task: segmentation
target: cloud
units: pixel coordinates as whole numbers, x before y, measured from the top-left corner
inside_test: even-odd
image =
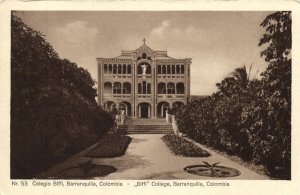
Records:
[[[156,36],[162,39],[169,30],[170,26],[170,22],[169,20],[166,20],[162,21],[162,22],[161,26],[157,27],[154,28],[151,32],[151,34]]]
[[[184,47],[190,49],[188,50],[192,50],[200,46],[201,44],[201,46],[206,45],[204,46],[210,45],[214,41],[213,37],[208,35],[207,31],[204,30],[199,27],[196,27],[192,25],[185,24],[178,26],[172,22],[168,20],[163,20],[160,25],[153,28],[150,32],[150,39],[154,42],[160,42],[160,46],[162,46],[166,48],[177,48]],[[183,46],[182,43],[183,43],[187,44]]]
[[[168,20],[163,20],[160,26],[153,28],[150,34],[150,36],[155,37],[155,36],[161,39],[166,38],[170,36],[176,36],[189,35],[197,33],[195,28],[192,26],[187,27],[189,28],[183,29],[177,28],[171,25],[171,22]]]
[[[89,22],[78,20],[74,21],[63,24],[65,25],[58,26],[53,30],[54,34],[52,37],[51,43],[53,44],[54,48],[59,54],[61,58],[66,58],[84,68],[89,70],[93,78],[97,78],[96,75],[97,72],[95,60],[97,49],[97,39],[100,35],[99,34],[101,33],[98,28],[94,26],[90,26]]]
[[[95,44],[95,39],[99,32],[98,28],[96,27],[89,27],[87,22],[83,21],[72,21],[74,22],[67,23],[63,26],[57,27],[56,32],[59,37],[63,40],[63,44],[72,44],[68,46],[79,48],[83,47],[86,49],[92,49]]]

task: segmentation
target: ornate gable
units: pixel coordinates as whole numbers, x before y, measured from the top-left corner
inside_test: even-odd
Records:
[[[141,46],[137,49],[135,51],[138,59],[140,56],[140,58],[144,58],[144,56],[142,55],[146,54],[146,58],[151,57],[152,57],[152,55],[154,51],[149,47],[145,44],[145,41],[147,40],[143,39],[144,42],[142,46]]]

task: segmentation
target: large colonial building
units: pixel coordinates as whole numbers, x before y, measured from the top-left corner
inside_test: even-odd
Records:
[[[124,111],[126,115],[135,118],[153,118],[164,117],[167,109],[177,107],[187,103],[190,97],[190,70],[191,58],[177,59],[168,56],[166,51],[154,51],[145,44],[145,38],[144,40],[144,44],[136,50],[128,51],[122,51],[120,56],[112,58],[97,58],[98,68],[98,103],[108,110],[115,108],[121,111]]]

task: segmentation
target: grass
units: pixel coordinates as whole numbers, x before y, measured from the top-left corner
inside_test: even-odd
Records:
[[[200,148],[194,144],[180,137],[173,134],[166,134],[166,135],[162,137],[162,139],[166,144],[171,151],[176,155],[178,155],[190,157],[207,157],[211,155],[206,151]]]
[[[131,142],[132,138],[128,136],[117,134],[110,134],[106,135],[99,140],[99,144],[95,147],[90,150],[85,156],[87,157],[96,158],[105,158],[118,157],[124,155],[127,149],[130,142]]]

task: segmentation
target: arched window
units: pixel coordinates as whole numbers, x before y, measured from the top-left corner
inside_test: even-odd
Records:
[[[143,53],[142,55],[142,59],[146,59],[147,57],[146,53]]]
[[[182,82],[176,84],[176,88],[177,94],[184,94],[185,92],[185,90],[184,83],[180,83]]]
[[[122,88],[121,83],[117,82],[115,83],[114,84],[113,89],[113,93],[116,94],[121,94],[122,92]]]
[[[131,83],[127,82],[126,82],[124,83],[123,84],[123,94],[130,94],[131,92]]]
[[[166,84],[164,83],[158,83],[158,94],[165,94],[166,92]]]
[[[105,82],[104,85],[104,94],[111,94],[112,92],[112,84],[109,82]]]
[[[175,84],[173,83],[168,83],[167,86],[167,94],[175,94]]]
[[[169,110],[170,106],[169,107],[169,103],[165,102],[161,102],[157,104],[157,117],[162,118],[160,117],[165,117],[166,115],[167,110]]]

